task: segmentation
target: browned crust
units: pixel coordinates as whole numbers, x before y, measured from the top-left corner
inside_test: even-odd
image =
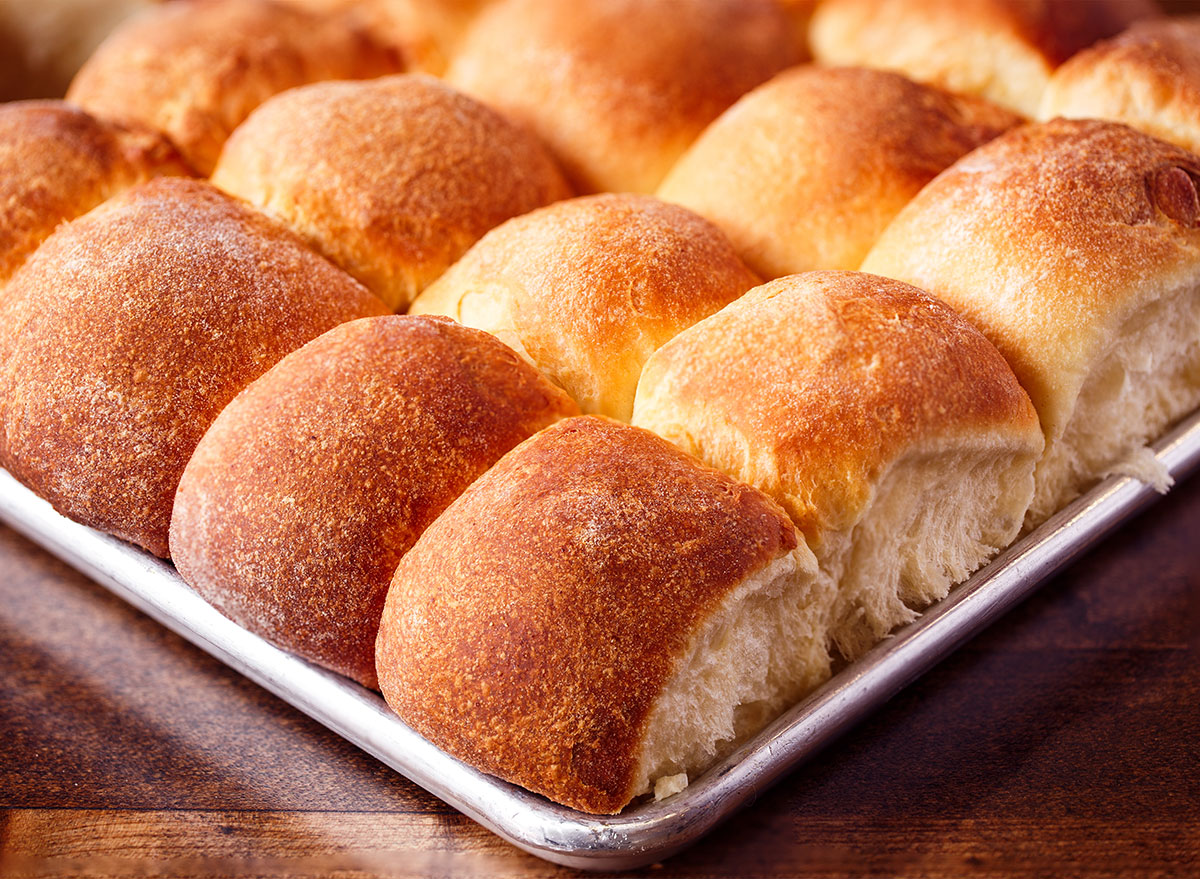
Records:
[[[1000,349],[1036,405],[1048,441],[1060,437],[1082,383],[1112,333],[1127,316],[1185,274],[1200,270],[1200,204],[1197,200],[1200,157],[1121,125],[1109,122],[1056,120],[1013,130],[965,157],[933,181],[901,212],[863,263],[864,270],[896,277],[935,293],[971,320]]]
[[[392,316],[360,320],[339,326],[284,358],[227,406],[206,433],[186,469],[177,492],[171,526],[171,555],[185,580],[230,618],[277,644],[375,688],[375,639],[388,585],[401,557],[436,516],[477,477],[516,444],[557,419],[579,413],[573,402],[512,351],[488,335],[440,318]]]
[[[1115,35],[1137,20],[1162,14],[1156,0],[989,0],[824,0],[823,5],[831,7],[821,15],[837,14],[859,17],[861,25],[889,27],[900,24],[910,28],[926,27],[939,20],[964,35],[973,30],[994,30],[1010,33],[1044,58],[1051,68],[1058,66],[1077,52],[1099,40]]]
[[[413,69],[436,75],[443,73],[474,16],[491,0],[287,0],[287,2],[312,10],[347,14],[370,30],[381,40],[399,47]]]
[[[381,302],[277,225],[199,181],[167,177],[135,187],[55,232],[12,278],[6,289],[0,345],[8,355],[0,376],[0,463],[64,514],[166,556],[169,519],[176,485],[203,431],[236,393],[287,353],[343,321],[386,312]]]
[[[1200,16],[1178,19],[1161,19],[1138,23],[1116,37],[1077,54],[1055,73],[1044,97],[1040,115],[1044,118],[1058,115],[1085,118],[1104,118],[1119,121],[1180,145],[1194,152],[1200,150]]]
[[[191,173],[176,152],[160,135],[146,129],[104,123],[72,105],[57,101],[27,101],[0,105],[0,286],[5,282],[23,261],[62,222],[78,217],[121,190],[157,175]]]
[[[823,0],[814,17],[812,29],[813,48],[817,58],[824,63],[859,64],[895,69],[958,91],[982,94],[1032,116],[1049,73],[1073,54],[1100,39],[1113,36],[1137,20],[1160,14],[1156,0]]]
[[[452,83],[530,125],[553,148],[580,192],[603,190],[653,192],[673,162],[704,127],[745,92],[802,58],[788,18],[772,0],[696,0],[683,7],[671,0],[501,0],[481,12],[446,75]]]
[[[174,0],[129,19],[100,46],[72,81],[67,98],[99,116],[143,124],[167,134],[197,171],[210,174],[226,138],[254,108],[275,93],[310,82],[331,79],[362,79],[396,72],[404,67],[398,54],[339,16],[319,15],[269,0]]]
[[[229,140],[212,180],[216,185],[282,218],[324,254],[362,281],[391,305],[401,309],[488,230],[511,217],[569,195],[568,187],[550,156],[535,137],[488,108],[424,75],[406,75],[358,83],[319,83],[279,95],[257,109]]]
[[[444,314],[501,334],[576,398],[585,410],[628,420],[641,367],[652,352],[675,334],[731,302],[757,282],[719,229],[686,209],[647,196],[604,194],[561,202],[507,222],[491,232],[412,306],[415,312]],[[474,324],[472,296],[487,298],[494,306],[486,311],[511,316],[512,327]]]
[[[1021,121],[1019,116],[981,99],[953,95],[893,73],[859,68],[825,68],[806,66],[786,71],[748,94],[707,129],[670,172],[658,195],[695,210],[725,230],[749,265],[767,278],[816,269],[855,269],[889,221],[929,181],[958,158]]]
[[[425,533],[400,563],[385,606],[378,645],[378,671],[385,698],[404,720],[443,749],[485,770],[586,812],[616,812],[630,800],[648,713],[700,625],[737,584],[798,543],[795,532],[780,509],[758,492],[702,466],[653,434],[595,417],[565,420],[526,441],[471,486]]]
[[[996,348],[956,312],[919,289],[889,279],[853,272],[814,272],[780,279],[752,290],[734,304],[673,339],[647,363],[639,389],[634,423],[683,440],[706,461],[758,486],[780,502],[806,537],[819,540],[826,530],[845,530],[856,522],[883,474],[906,450],[938,448],[940,443],[968,442],[980,446],[1040,446],[1039,423],[1028,397]]]

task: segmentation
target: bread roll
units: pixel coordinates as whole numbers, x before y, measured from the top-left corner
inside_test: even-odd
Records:
[[[1026,526],[1035,526],[1109,472],[1131,472],[1165,487],[1166,474],[1146,471],[1138,449],[1200,403],[1200,212],[1197,196],[1200,157],[1116,123],[1059,120],[1014,130],[965,157],[937,178],[899,215],[864,262],[864,269],[908,281],[936,294],[971,320],[1002,351],[1037,408],[1047,444]]]
[[[1196,152],[1200,152],[1200,17],[1140,22],[1118,36],[1077,54],[1059,69],[1051,79],[1042,100],[1039,115],[1043,120],[1057,117],[1110,119],[1121,122]]]
[[[130,15],[154,5],[159,0],[0,0],[0,101],[35,98],[58,98],[64,94],[72,77],[98,45],[116,26]]]
[[[477,481],[432,524],[400,562],[385,604],[377,648],[378,674],[385,698],[408,724],[454,756],[566,805],[589,812],[615,813],[640,793],[675,791],[712,762],[828,676],[825,626],[832,590],[782,510],[761,494],[700,465],[650,433],[594,417],[564,420],[517,447]]]
[[[282,219],[320,251],[382,297],[394,310],[403,308],[489,229],[513,216],[570,195],[556,164],[535,137],[486,107],[426,76],[408,75],[358,83],[320,83],[287,92],[263,104],[230,138],[212,178],[216,185]]]
[[[62,222],[83,214],[121,190],[159,174],[188,174],[186,164],[163,138],[150,130],[104,123],[72,105],[56,101],[27,101],[0,105],[0,287],[35,248]]]
[[[899,71],[921,81],[934,83],[953,91],[982,96],[1029,116],[1034,115],[1052,71],[1077,51],[1117,33],[1138,19],[1155,16],[1159,9],[1153,0],[920,0],[823,0],[811,21],[810,40],[815,57],[825,64],[870,66]]]
[[[382,303],[279,226],[199,181],[167,177],[130,189],[52,234],[6,285],[0,320],[0,464],[68,517],[138,544],[162,557],[168,554],[168,526],[177,482],[203,431],[236,393],[288,352],[345,320],[387,312]]]
[[[605,194],[562,202],[507,222],[487,235],[412,305],[412,313],[442,314],[494,334],[539,367],[573,397],[584,411],[629,420],[641,367],[654,350],[682,330],[740,296],[757,282],[720,230],[685,209],[646,196]]]
[[[856,68],[799,67],[783,73],[743,97],[704,132],[671,171],[658,192],[659,196],[687,207],[713,221],[728,234],[749,267],[770,278],[816,269],[855,269],[891,219],[928,181],[958,158],[1020,121],[1018,116],[982,100],[955,96],[892,73]]]
[[[286,0],[291,3],[314,11],[348,14],[357,22],[366,27],[383,42],[397,46],[409,62],[410,68],[440,76],[448,65],[474,16],[489,0]]]
[[[204,435],[179,484],[171,525],[171,556],[184,579],[232,620],[275,643],[370,687],[376,687],[374,646],[385,595],[398,561],[436,516],[499,457],[532,433],[577,410],[566,395],[494,338],[441,318],[387,316],[344,323],[287,356],[229,404]]]
[[[579,192],[609,190],[653,193],[672,164],[703,128],[745,92],[802,58],[788,19],[772,0],[695,0],[683,5],[671,0],[498,0],[480,13],[446,74],[451,83],[531,126],[556,153]]]
[[[321,16],[268,0],[175,0],[128,20],[105,41],[74,78],[66,97],[98,116],[143,124],[167,134],[198,173],[209,175],[227,136],[258,104],[280,91],[318,80],[368,78],[398,71],[403,65],[399,56],[338,16]]]
[[[967,576],[1017,535],[1033,490],[1033,469],[1043,446],[1038,421],[1030,401],[998,351],[966,321],[925,292],[889,279],[851,272],[818,272],[784,278],[751,290],[742,299],[676,337],[648,360],[638,391],[633,423],[657,432],[710,465],[763,490],[782,505],[805,536],[822,568],[839,586],[831,634],[843,654],[851,660]]]

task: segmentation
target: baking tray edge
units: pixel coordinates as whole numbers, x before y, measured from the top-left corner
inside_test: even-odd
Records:
[[[694,841],[869,714],[1122,523],[1153,503],[1160,494],[1132,477],[1110,477],[991,562],[911,624],[900,629],[675,796],[661,802],[637,805],[616,816],[590,816],[558,805],[471,768],[433,746],[391,713],[379,695],[277,648],[226,619],[182,582],[171,565],[115,538],[67,520],[0,469],[0,520],[181,636],[243,674],[518,847],[548,861],[590,870],[630,870],[669,857]],[[1150,448],[1178,482],[1200,466],[1200,414],[1196,412]]]

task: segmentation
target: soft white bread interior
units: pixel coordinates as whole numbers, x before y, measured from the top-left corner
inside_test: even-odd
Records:
[[[451,754],[577,809],[614,813],[642,793],[670,794],[829,675],[830,659],[826,646],[832,587],[782,510],[758,491],[711,470],[646,431],[594,417],[563,420],[518,446],[482,476],[430,526],[401,561],[387,597],[377,647],[377,671],[384,695],[405,721]]]
[[[561,202],[512,220],[491,231],[412,305],[411,313],[444,315],[492,333],[528,358],[575,399],[583,411],[629,420],[641,367],[655,349],[679,332],[734,300],[757,282],[720,229],[684,208],[641,195],[604,194]]]
[[[815,58],[825,64],[860,65],[896,70],[921,81],[932,82],[956,92],[983,96],[1028,116],[1034,115],[1049,77],[1058,65],[1096,41],[1116,34],[1138,19],[1155,16],[1159,10],[1154,0],[1052,0],[1025,2],[1019,0],[823,0],[816,10],[810,27],[810,40]]]
[[[702,129],[741,95],[802,58],[791,22],[774,0],[605,0],[498,0],[484,9],[468,31],[447,73],[448,82],[531,127],[553,149],[578,191],[653,192],[673,163]]]
[[[981,99],[957,96],[889,72],[857,68],[803,66],[786,71],[743,97],[700,136],[668,174],[657,195],[691,209],[722,227],[751,269],[768,278],[817,269],[857,269],[874,241],[900,209],[934,176],[961,156],[1022,120],[1019,116]]]
[[[1056,120],[1011,131],[963,159],[930,184],[893,222],[864,263],[864,269],[908,281],[936,294],[971,320],[1004,354],[1038,410],[1047,445],[1026,525],[1035,526],[1109,472],[1122,469],[1139,448],[1200,403],[1200,206],[1197,196],[1200,157],[1116,123]]]
[[[1037,115],[1043,120],[1057,117],[1106,119],[1121,122],[1195,152],[1200,152],[1200,16],[1139,22],[1117,36],[1078,53],[1058,69],[1048,83]]]
[[[961,581],[1016,536],[1033,490],[1033,468],[1043,446],[1034,408],[1003,358],[983,336],[944,304],[904,283],[852,272],[818,272],[786,277],[757,288],[663,346],[647,363],[638,390],[633,422],[670,439],[705,462],[765,491],[786,509],[839,589],[832,634],[842,653],[851,659]]]
[[[503,221],[569,195],[568,185],[548,152],[533,134],[478,102],[425,75],[402,75],[361,82],[324,82],[289,90],[259,106],[228,140],[212,177],[214,184],[277,217],[301,234],[312,246],[370,288],[394,309],[402,309],[486,232]]]

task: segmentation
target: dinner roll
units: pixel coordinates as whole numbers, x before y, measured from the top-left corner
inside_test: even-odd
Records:
[[[1033,470],[1043,444],[1035,410],[1000,353],[964,319],[925,292],[890,279],[852,272],[817,272],[783,278],[752,290],[741,299],[665,344],[647,363],[638,390],[634,422],[660,434],[711,465],[766,492],[785,508],[839,588],[831,634],[843,654],[852,659],[963,579],[1016,536],[1033,491]]]
[[[636,796],[654,791],[663,796],[679,788],[827,677],[826,624],[833,590],[781,509],[757,491],[702,466],[650,433],[591,416],[561,421],[517,447],[482,476],[430,526],[401,561],[388,593],[378,639],[377,668],[384,696],[405,722],[448,753],[575,809],[615,813]]]
[[[685,206],[712,220],[728,234],[745,262],[758,273],[770,278],[815,269],[855,269],[891,219],[927,182],[956,159],[1020,121],[1020,117],[980,99],[955,96],[892,73],[856,68],[823,68],[807,66],[786,71],[743,97],[702,134],[669,173],[658,196]]]
[[[439,75],[444,72],[472,19],[489,0],[285,0],[291,3],[316,11],[348,14],[359,24],[369,29],[380,40],[398,47],[408,62],[411,69]]]
[[[203,431],[236,393],[288,352],[345,320],[387,312],[382,303],[279,226],[199,181],[167,176],[128,190],[58,230],[19,269],[5,288],[0,320],[0,464],[68,517],[138,544],[162,557],[168,554],[168,527],[176,485]]]
[[[1120,35],[1077,54],[1057,71],[1050,81],[1042,101],[1039,115],[1043,120],[1059,116],[1075,118],[1098,118],[1118,121],[1200,153],[1200,17],[1156,20],[1137,24]]]
[[[180,481],[171,522],[171,556],[184,579],[232,620],[276,644],[371,687],[376,687],[374,644],[387,587],[402,555],[445,507],[504,453],[539,429],[578,411],[566,395],[493,337],[440,318],[389,316],[354,321],[337,327],[284,358],[225,408],[202,438]]]
[[[0,0],[0,101],[35,98],[58,98],[64,94],[73,75],[104,38],[121,22],[132,14],[155,4],[158,0],[17,0]]]
[[[825,64],[860,65],[896,70],[921,81],[931,82],[957,92],[983,96],[1028,116],[1035,114],[1048,79],[1055,68],[1076,52],[1105,37],[1112,36],[1139,19],[1156,15],[1159,8],[1152,0],[920,0],[822,0],[811,22],[810,40],[815,57]]]
[[[186,174],[189,170],[172,147],[158,134],[147,129],[105,123],[67,103],[55,101],[28,101],[0,105],[0,286],[61,222],[77,217],[123,189],[161,174]]]
[[[577,188],[584,192],[603,190],[653,192],[676,159],[703,128],[745,92],[802,58],[788,19],[773,0],[694,0],[682,5],[672,0],[498,0],[480,13],[446,74],[451,83],[531,126],[557,154]]]
[[[331,260],[363,282],[394,309],[402,309],[489,229],[509,218],[570,195],[560,171],[536,137],[486,107],[425,75],[406,75],[356,83],[321,83],[290,91],[265,102],[230,138],[212,178],[216,185],[282,219]]]
[[[402,65],[400,57],[339,16],[321,16],[269,0],[174,0],[128,20],[105,41],[74,78],[66,97],[98,116],[144,124],[166,133],[198,172],[209,175],[227,136],[258,104],[277,92],[316,80],[368,78],[398,71]]]
[[[650,354],[675,334],[737,298],[757,282],[720,230],[689,211],[647,196],[604,194],[562,202],[509,221],[488,234],[413,304],[412,313],[441,314],[492,333],[517,350],[559,384],[578,402],[583,411],[629,420],[640,369]]]
[[[1035,526],[1110,471],[1138,474],[1166,489],[1167,474],[1149,469],[1154,459],[1136,450],[1200,403],[1200,207],[1197,197],[1200,157],[1116,123],[1058,120],[1013,130],[962,159],[934,181],[893,221],[864,263],[864,270],[899,278],[927,289],[967,316],[1004,354],[1038,410],[1047,445],[1026,525]]]

